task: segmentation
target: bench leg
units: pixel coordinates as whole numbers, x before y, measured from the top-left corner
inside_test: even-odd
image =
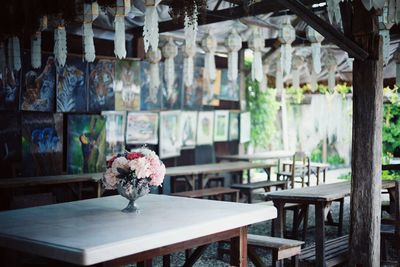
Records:
[[[303,211],[303,219],[302,240],[305,241],[306,239],[307,230],[308,226],[308,218],[309,206],[307,205],[305,205],[302,207]]]
[[[344,205],[344,199],[341,199],[340,202],[339,216],[338,229],[338,236],[342,236],[343,228],[343,221]]]
[[[163,258],[163,267],[170,267],[170,254],[166,254],[168,255],[164,255]]]
[[[291,258],[291,267],[298,267],[299,265],[299,256],[297,255],[293,256]]]
[[[248,246],[248,254],[249,258],[251,261],[255,266],[256,267],[266,267],[266,266],[262,261],[260,257],[256,254],[256,249],[254,247]]]

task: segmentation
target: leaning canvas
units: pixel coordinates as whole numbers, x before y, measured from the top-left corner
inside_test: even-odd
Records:
[[[100,112],[106,110],[114,110],[114,76],[115,60],[107,59],[99,59],[94,62],[89,64],[89,112]]]
[[[158,144],[158,114],[150,112],[129,112],[127,116],[126,137],[126,144]]]
[[[231,111],[229,114],[229,141],[238,140],[239,138],[239,117],[240,113],[237,111]]]
[[[141,94],[140,85],[140,61],[134,60],[117,60],[115,67],[115,110],[140,110],[140,92]]]
[[[181,143],[180,124],[180,111],[166,111],[164,112],[160,112],[160,133],[159,152],[160,158],[166,158],[178,156],[180,155],[181,146],[182,142]]]
[[[182,145],[182,149],[193,149],[196,145],[197,124],[197,120],[198,112],[196,111],[182,111],[181,114],[181,127]]]
[[[213,142],[213,137],[214,117],[214,111],[202,111],[198,113],[197,134],[197,145],[201,145],[212,144]]]
[[[250,112],[244,112],[240,113],[240,143],[245,143],[250,141],[251,139],[251,117]]]
[[[106,123],[105,130],[106,128],[106,145],[107,143],[106,152],[106,158],[108,159],[121,153],[125,152],[125,137],[126,115],[126,111],[103,111],[101,114],[105,117]]]
[[[229,118],[229,111],[225,110],[217,110],[216,112],[215,110],[214,121],[214,140],[215,142],[228,141]]]
[[[221,79],[220,94],[219,99],[221,100],[234,101],[239,101],[239,87],[240,83],[239,76],[238,77],[236,81],[236,82],[228,80],[228,70],[226,69],[222,69],[221,72]]]
[[[207,72],[205,68],[203,68],[203,75],[204,79],[203,84],[203,99],[202,103],[203,105],[214,106],[218,106],[219,104],[219,98],[221,82],[221,70],[216,69],[216,76],[215,80],[211,80],[208,76]]]

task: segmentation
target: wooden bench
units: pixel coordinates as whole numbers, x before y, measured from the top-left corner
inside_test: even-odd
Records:
[[[230,188],[239,189],[241,193],[246,195],[248,199],[248,203],[252,203],[252,195],[254,190],[260,189],[264,189],[266,193],[271,191],[271,187],[274,187],[282,189],[286,189],[287,187],[287,181],[271,181],[267,180],[267,181],[254,182],[245,184],[232,184]]]
[[[194,198],[203,198],[207,197],[208,198],[225,200],[225,196],[228,195],[231,197],[231,201],[238,202],[239,198],[239,190],[230,188],[222,187],[212,187],[214,188],[209,188],[197,190],[189,191],[174,193],[171,195],[176,196]]]
[[[347,235],[341,237],[329,240],[325,242],[325,251],[326,267],[334,266],[346,263],[348,260],[349,236]],[[315,244],[302,250],[299,258],[300,266],[315,266],[315,262],[316,258],[315,253]]]

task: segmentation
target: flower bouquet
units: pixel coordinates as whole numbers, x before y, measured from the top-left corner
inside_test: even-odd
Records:
[[[126,152],[125,154],[116,156],[107,161],[107,169],[103,176],[102,182],[105,189],[110,190],[117,189],[120,195],[121,195],[129,200],[128,206],[121,211],[125,212],[139,212],[135,202],[136,199],[149,193],[150,191],[150,186],[160,186],[162,183],[165,175],[166,169],[164,165],[154,151],[152,151],[146,148],[140,148],[130,152]]]

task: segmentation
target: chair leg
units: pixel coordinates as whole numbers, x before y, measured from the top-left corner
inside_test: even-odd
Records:
[[[298,237],[298,231],[300,223],[299,212],[299,211],[298,207],[297,207],[293,209],[293,217],[292,230],[292,234],[291,238],[293,239],[297,239]]]
[[[343,219],[344,213],[343,215],[344,211],[344,199],[341,199],[340,202],[339,216],[338,229],[338,236],[342,236],[343,228]]]
[[[304,213],[303,214],[303,223],[302,236],[302,240],[305,241],[306,239],[307,230],[308,226],[308,213],[309,207],[308,205],[304,205],[303,208]]]
[[[297,255],[295,255],[291,257],[291,267],[298,267],[299,265],[299,256]]]

